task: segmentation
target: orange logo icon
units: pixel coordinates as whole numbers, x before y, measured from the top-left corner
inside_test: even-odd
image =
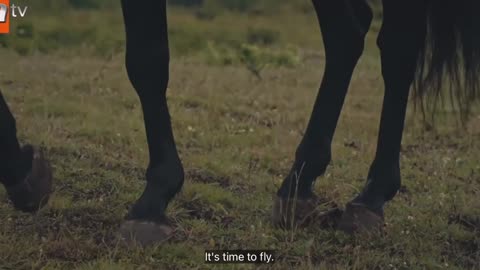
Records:
[[[10,5],[9,0],[0,0],[0,34],[4,34],[9,33],[10,29],[9,8]]]

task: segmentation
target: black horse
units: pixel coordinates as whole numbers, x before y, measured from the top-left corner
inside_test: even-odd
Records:
[[[407,103],[411,86],[415,86],[413,95],[423,108],[435,108],[438,99],[442,98],[442,84],[448,85],[449,93],[464,116],[468,114],[471,103],[479,96],[480,54],[480,3],[476,0],[407,0],[401,1],[383,0],[383,23],[378,39],[378,45],[381,51],[382,73],[385,84],[385,93],[376,154],[369,171],[365,187],[347,206],[340,221],[340,229],[349,232],[360,230],[378,231],[383,224],[383,206],[394,197],[401,185],[399,157]],[[161,242],[171,236],[173,230],[165,215],[165,211],[170,201],[180,190],[184,181],[184,171],[176,148],[165,94],[169,78],[169,49],[167,28],[166,1],[150,0],[122,0],[127,42],[126,65],[130,81],[137,92],[142,105],[150,156],[150,160],[146,173],[146,187],[144,193],[132,207],[121,229],[122,235],[130,240],[133,236],[141,243]],[[366,0],[313,0],[325,44],[326,60],[324,76],[306,132],[297,149],[294,164],[277,193],[273,215],[275,224],[285,225],[299,217],[292,213],[295,208],[302,212],[315,203],[312,187],[316,179],[324,173],[331,159],[331,143],[353,71],[364,49],[364,40],[372,20],[372,12]],[[50,191],[51,174],[48,163],[39,151],[29,146],[21,148],[16,136],[15,121],[2,97],[0,103],[0,176],[15,207],[25,211],[33,211],[44,205]]]

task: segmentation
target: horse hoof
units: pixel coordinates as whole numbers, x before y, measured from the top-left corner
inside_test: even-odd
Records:
[[[352,235],[356,233],[378,233],[383,231],[384,223],[384,219],[383,215],[381,215],[367,208],[367,206],[363,204],[357,203],[348,203],[339,223],[338,229],[348,234]]]
[[[121,226],[119,232],[123,241],[124,240],[127,244],[137,244],[143,247],[161,244],[169,240],[174,234],[174,228],[170,224],[164,223],[158,223],[149,221],[127,220]]]
[[[7,188],[7,194],[16,209],[26,212],[35,212],[42,208],[48,201],[52,190],[52,169],[50,164],[44,156],[42,151],[29,145],[25,146],[21,151],[32,151],[33,155],[31,171],[27,175],[23,181],[13,186]]]
[[[287,199],[276,196],[274,199],[272,218],[273,225],[281,228],[290,229],[297,227],[303,227],[315,222],[320,224],[320,226],[327,227],[335,226],[334,225],[341,215],[340,211],[336,204],[331,201],[314,196],[307,199],[292,199],[294,198]]]

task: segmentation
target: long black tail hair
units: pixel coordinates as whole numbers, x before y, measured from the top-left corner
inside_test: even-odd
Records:
[[[472,106],[480,99],[480,0],[428,0],[427,17],[427,34],[424,47],[419,54],[416,77],[414,84],[413,95],[417,106],[420,105],[424,118],[428,114],[433,117],[439,104],[444,105],[445,98],[449,98],[454,109],[459,111],[463,122],[468,119]]]

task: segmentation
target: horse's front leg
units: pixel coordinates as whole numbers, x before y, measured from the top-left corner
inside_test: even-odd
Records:
[[[172,231],[165,216],[165,210],[169,202],[181,189],[184,179],[184,171],[176,149],[166,98],[166,92],[169,76],[169,54],[166,9],[166,1],[135,1],[123,0],[122,5],[125,24],[127,44],[126,61],[127,70],[130,80],[140,99],[143,111],[148,144],[150,157],[150,162],[146,174],[147,183],[144,192],[131,209],[121,229],[122,234],[130,239],[132,235],[139,243],[144,244],[163,241],[169,237]]]
[[[324,43],[326,58],[324,75],[309,123],[304,136],[296,152],[296,158],[288,176],[284,180],[282,185],[278,192],[274,208],[274,223],[291,223],[291,208],[304,208],[307,206],[293,207],[294,204],[306,202],[308,206],[312,196],[312,186],[316,178],[324,173],[331,159],[331,143],[354,69],[364,49],[364,40],[369,28],[372,18],[372,13],[365,0],[313,0],[314,6],[317,13]],[[292,205],[290,198],[297,197]]]
[[[400,161],[400,150],[410,86],[415,76],[416,66],[418,55],[425,41],[426,29],[426,10],[425,1],[412,1],[397,2],[384,1],[384,21],[378,39],[378,44],[381,52],[382,70],[385,86],[385,91],[376,155],[369,172],[367,182],[361,193],[351,202],[347,206],[340,227],[343,231],[349,232],[366,229],[375,230],[383,225],[383,208],[386,202],[392,199],[400,188],[401,182],[399,159]],[[408,18],[404,17],[408,13]]]

